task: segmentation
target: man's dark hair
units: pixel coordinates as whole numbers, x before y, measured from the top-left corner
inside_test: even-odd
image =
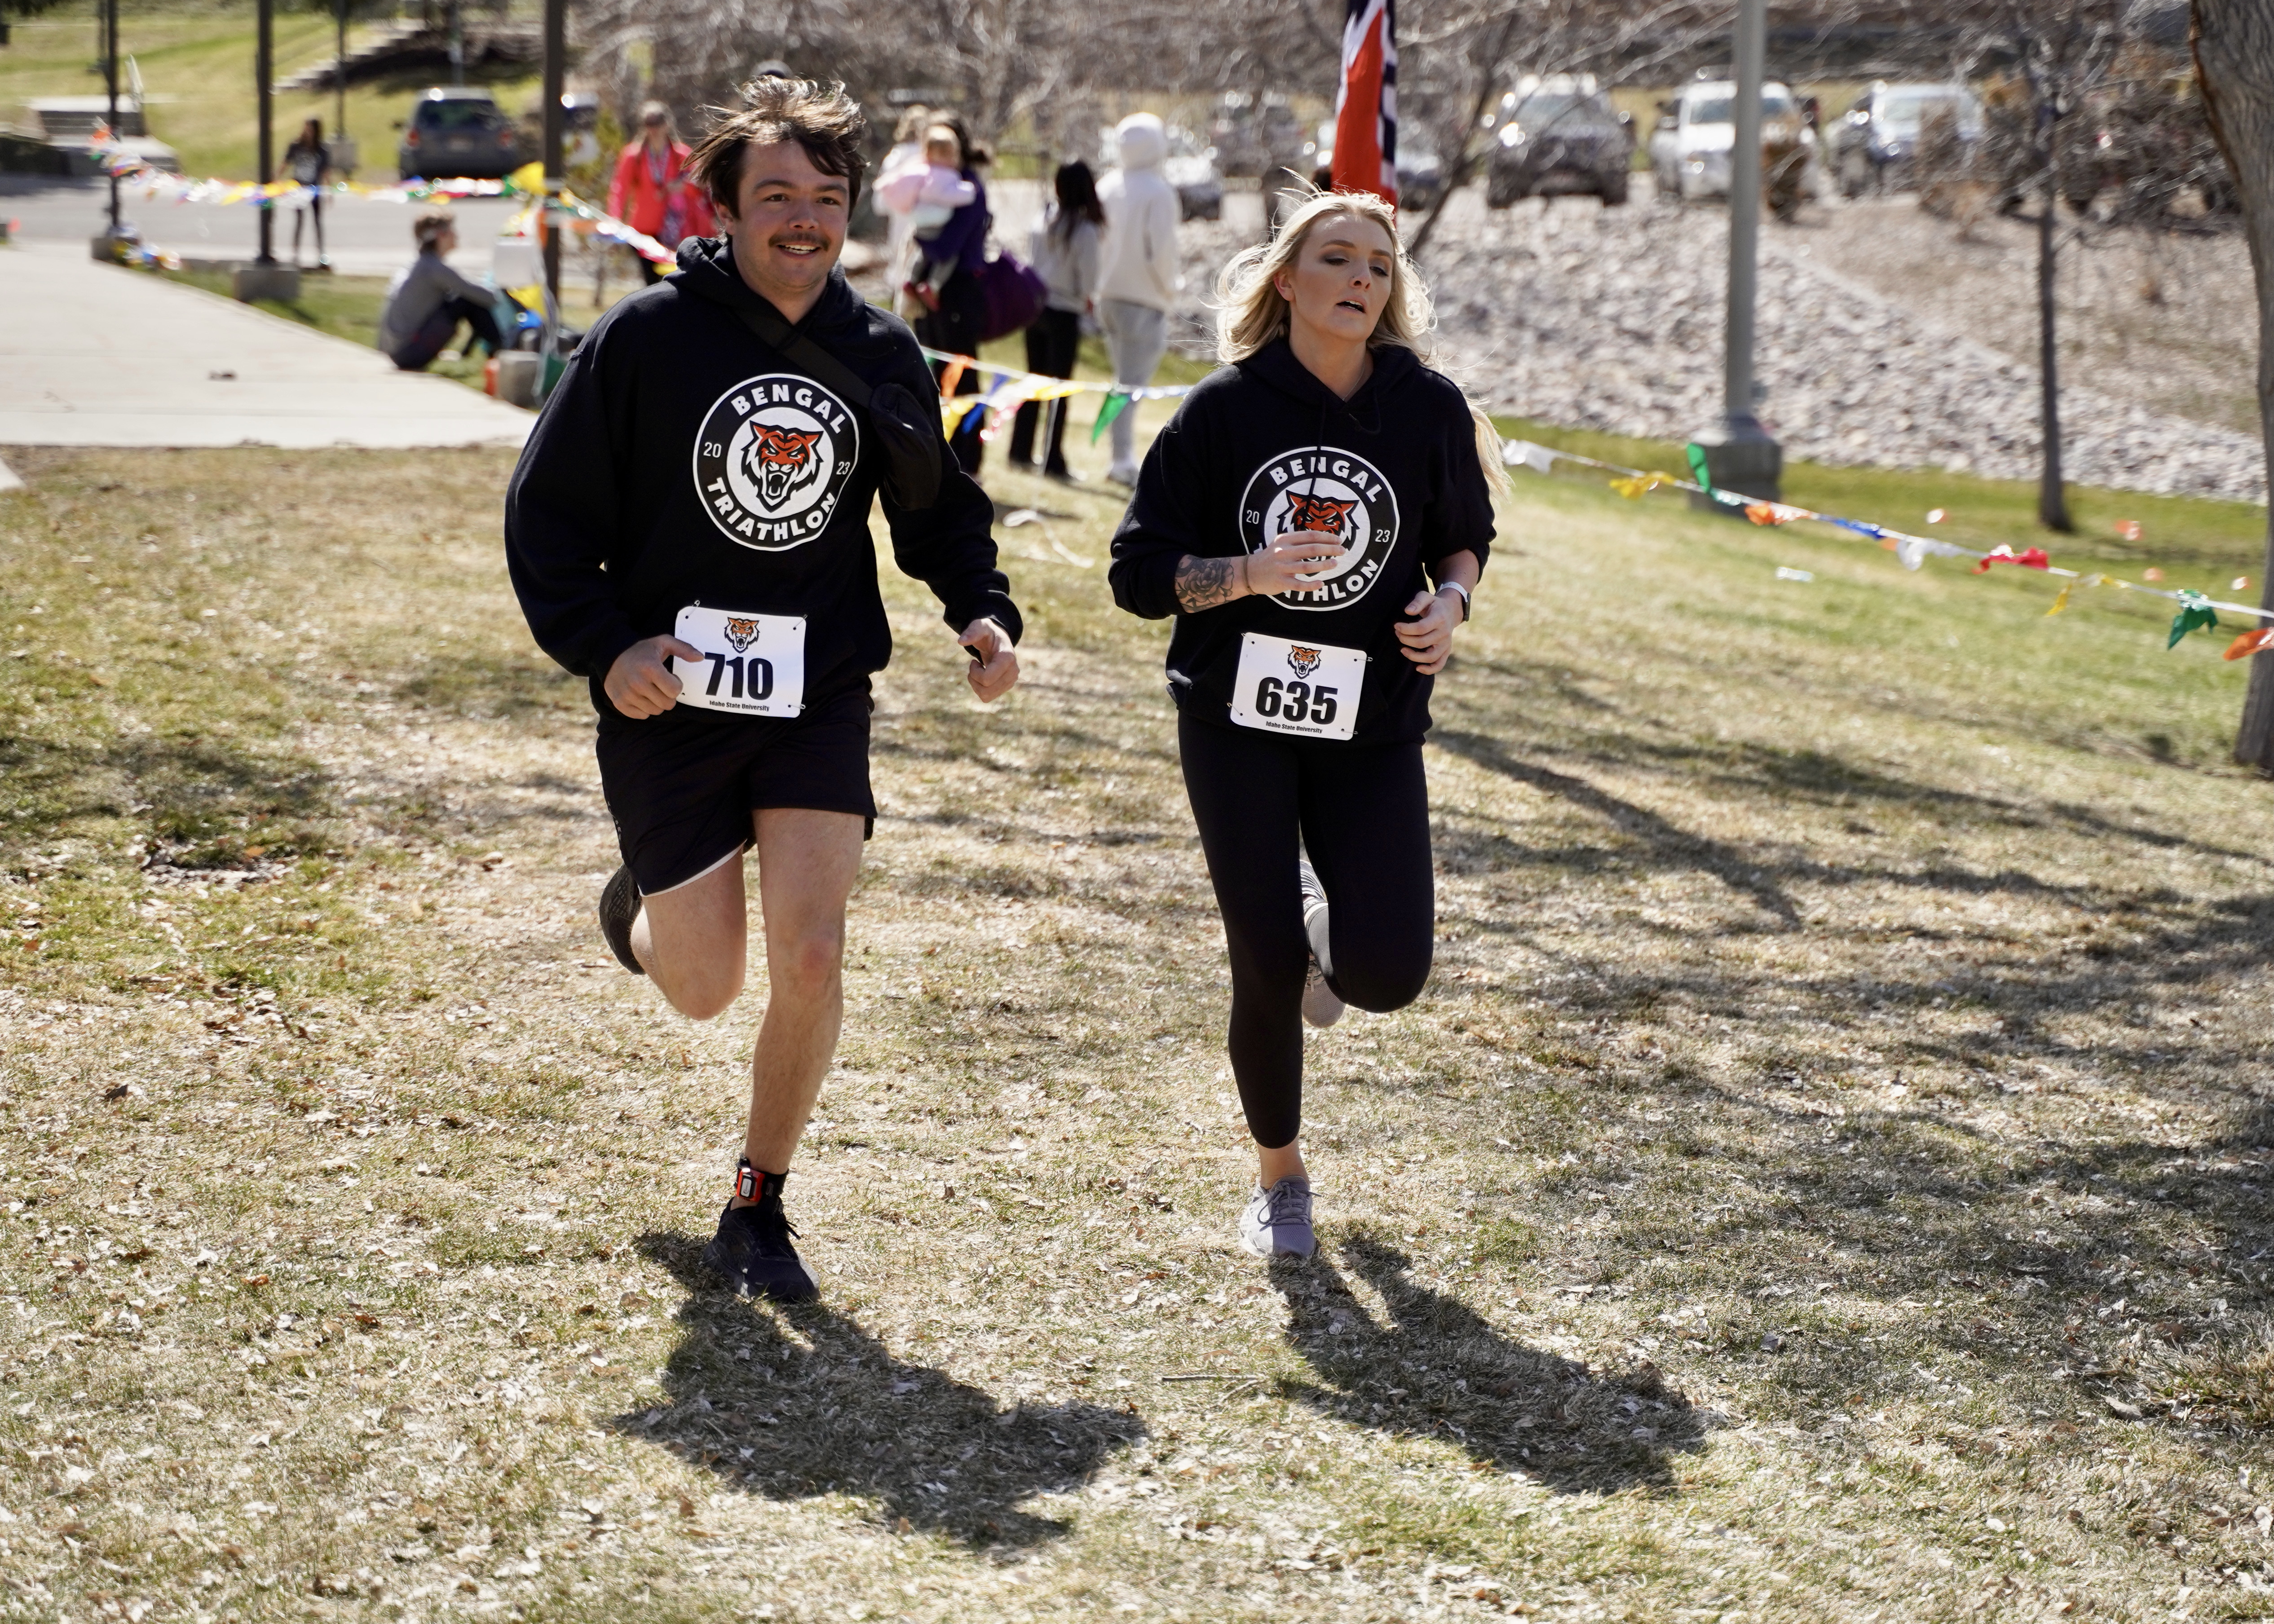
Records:
[[[858,198],[867,163],[861,145],[866,117],[841,83],[825,84],[802,79],[764,76],[743,86],[741,109],[712,109],[716,119],[692,154],[691,166],[699,183],[723,213],[738,214],[739,190],[746,147],[795,139],[817,169],[847,180],[848,205]]]

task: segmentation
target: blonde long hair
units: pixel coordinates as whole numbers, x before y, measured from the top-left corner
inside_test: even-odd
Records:
[[[1432,336],[1435,329],[1434,306],[1427,285],[1404,251],[1393,207],[1372,193],[1314,191],[1267,241],[1243,251],[1224,266],[1216,283],[1216,350],[1219,360],[1229,366],[1249,357],[1289,333],[1291,305],[1275,284],[1282,273],[1291,272],[1311,232],[1321,220],[1344,215],[1379,225],[1393,245],[1389,294],[1368,343],[1370,348],[1401,347],[1441,372]],[[1498,492],[1509,489],[1498,432],[1472,400],[1467,402],[1475,429],[1478,453],[1488,485]]]

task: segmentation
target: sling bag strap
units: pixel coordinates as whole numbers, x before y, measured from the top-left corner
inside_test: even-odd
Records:
[[[910,511],[928,510],[936,503],[941,488],[945,447],[935,409],[925,406],[906,387],[889,380],[873,388],[844,363],[808,335],[798,332],[771,312],[736,304],[736,314],[761,341],[825,387],[843,395],[855,408],[866,411],[882,456],[882,485],[893,503]]]
[[[746,326],[764,342],[863,410],[870,405],[872,391],[865,381],[809,335],[800,333],[772,313],[737,304],[734,311]]]

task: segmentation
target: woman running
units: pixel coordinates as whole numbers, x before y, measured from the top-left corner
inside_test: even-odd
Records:
[[[1177,617],[1167,660],[1185,779],[1225,928],[1233,982],[1228,1048],[1247,1124],[1260,1152],[1258,1184],[1241,1219],[1242,1241],[1256,1255],[1313,1252],[1312,1190],[1299,1147],[1303,1021],[1329,1026],[1347,1004],[1381,1012],[1418,996],[1431,965],[1434,894],[1421,747],[1434,675],[1444,667],[1489,550],[1498,441],[1457,387],[1422,359],[1433,315],[1427,289],[1400,247],[1393,211],[1372,195],[1330,193],[1300,206],[1272,241],[1235,258],[1219,282],[1218,357],[1227,364],[1189,394],[1150,448],[1114,545],[1111,580],[1118,605],[1145,618]]]

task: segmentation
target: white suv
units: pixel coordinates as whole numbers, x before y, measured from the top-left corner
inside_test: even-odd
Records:
[[[1660,118],[1649,141],[1649,154],[1659,196],[1687,201],[1727,195],[1730,185],[1730,158],[1735,139],[1736,83],[1728,80],[1698,80],[1683,86],[1673,102],[1660,104]],[[1797,109],[1788,86],[1773,80],[1763,86],[1763,119],[1797,119]]]

